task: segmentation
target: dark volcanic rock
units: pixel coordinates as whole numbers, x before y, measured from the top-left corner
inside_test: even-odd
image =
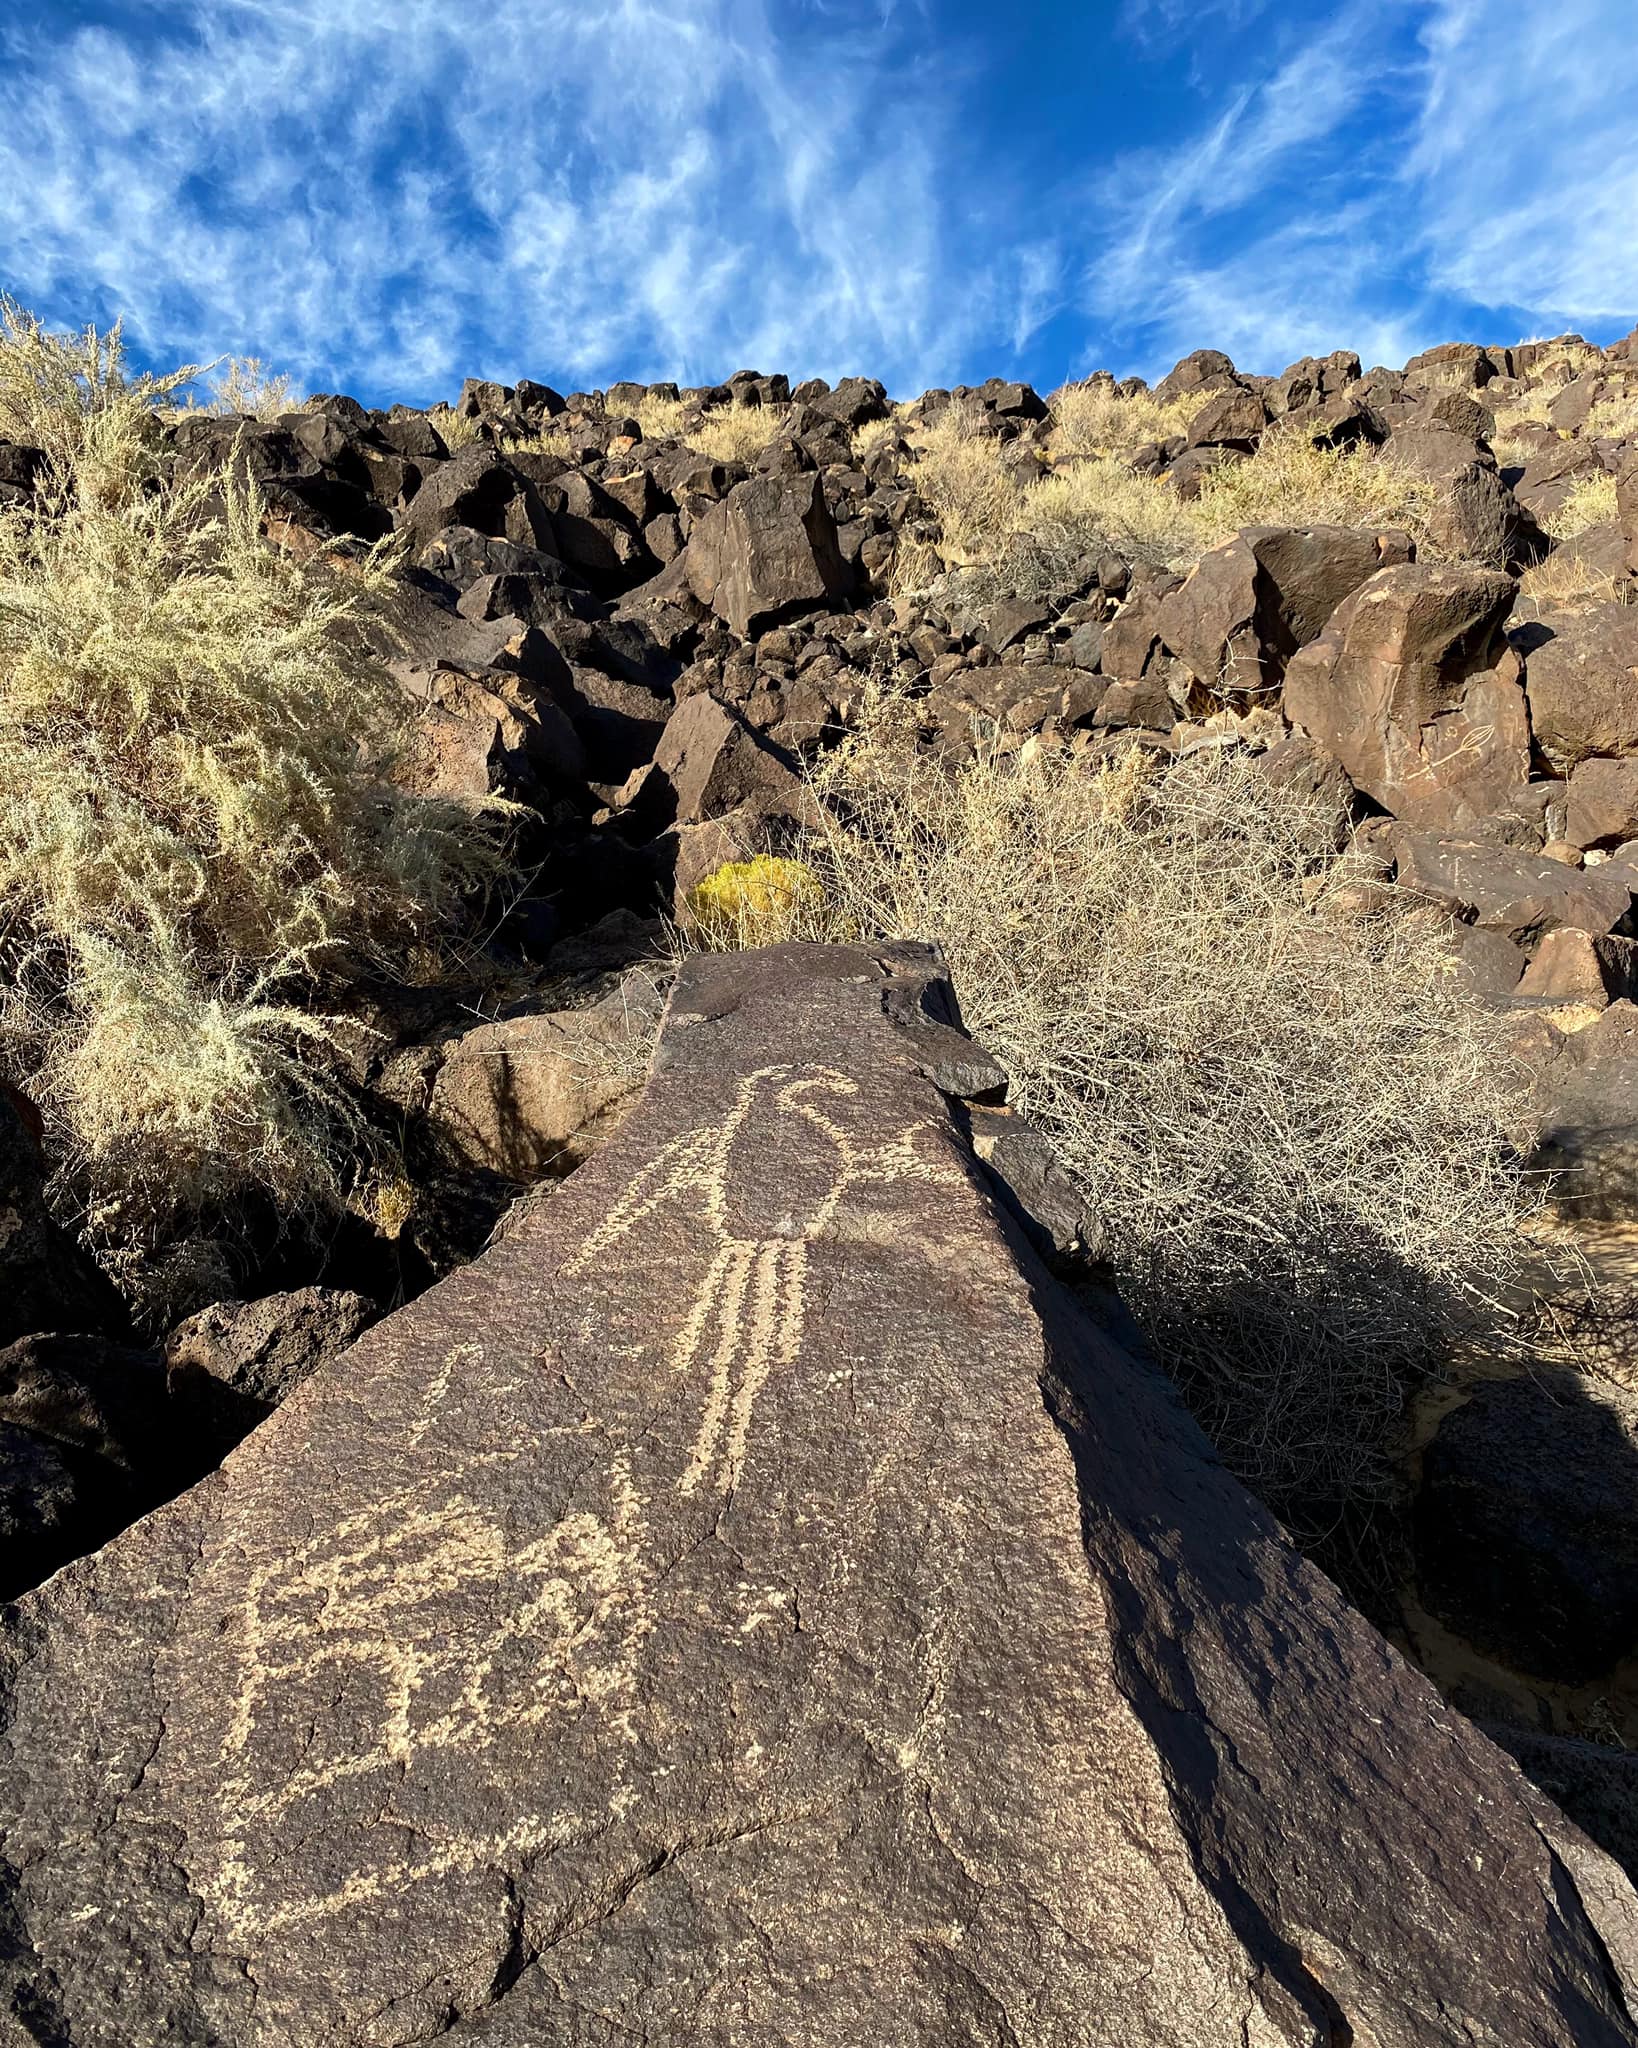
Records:
[[[1418,1579],[1429,1609],[1468,1639],[1527,1673],[1575,1683],[1598,1677],[1638,1646],[1638,1523],[1631,1510],[1638,1491],[1638,1415],[1631,1402],[1598,1394],[1576,1375],[1564,1373],[1485,1382],[1444,1421],[1425,1455],[1417,1506]]]
[[[34,1130],[23,1119],[32,1114],[25,1100],[0,1084],[0,1346],[29,1333],[56,1330],[120,1332],[126,1327],[123,1307],[110,1284],[51,1217],[45,1202],[46,1168]]]
[[[1208,689],[1238,694],[1278,689],[1291,655],[1317,638],[1343,599],[1378,570],[1409,560],[1408,537],[1320,525],[1308,528],[1249,527],[1205,554],[1183,583],[1161,601],[1157,623],[1164,643]]]
[[[689,587],[742,637],[841,600],[848,592],[852,579],[839,551],[836,525],[817,474],[756,477],[734,488],[723,501],[708,508],[695,526],[679,566],[685,565]]]
[[[220,1472],[18,1606],[8,1626],[2,1813],[11,1902],[3,1968],[23,2037],[100,2048],[143,2042],[390,2048],[435,2037],[508,2048],[651,2042],[1067,2048],[1469,2047],[1612,2048],[1637,2038],[1624,2010],[1638,1904],[1622,1876],[1378,1638],[1222,1471],[1164,1383],[1102,1338],[1011,1232],[939,1089],[995,1077],[958,1032],[926,951],[902,945],[696,957],[679,982],[651,1086],[624,1132],[490,1252],[311,1377]]]
[[[204,1466],[202,1458],[181,1474],[172,1453],[164,1374],[153,1354],[134,1350],[90,1334],[26,1336],[0,1350],[0,1600],[38,1583],[70,1558],[91,1550]]]
[[[1551,766],[1563,773],[1588,756],[1638,754],[1638,608],[1612,601],[1572,606],[1542,606],[1534,619],[1515,629],[1512,638],[1526,662],[1526,689],[1535,744]]]
[[[1589,1027],[1570,1033],[1539,1075],[1536,1084],[1543,1111],[1543,1126],[1533,1165],[1554,1172],[1554,1205],[1573,1218],[1627,1221],[1638,1208],[1638,1007],[1631,1001],[1615,1001]]]
[[[215,1303],[176,1326],[164,1343],[172,1408],[222,1455],[325,1362],[347,1348],[381,1314],[377,1303],[351,1291],[312,1286],[246,1301],[230,1300]]]
[[[1285,673],[1284,704],[1287,717],[1337,756],[1356,785],[1400,818],[1438,830],[1462,829],[1502,805],[1528,778],[1530,730],[1518,659],[1501,632],[1517,588],[1503,572],[1417,562],[1380,570],[1342,602],[1319,638],[1293,656]]]

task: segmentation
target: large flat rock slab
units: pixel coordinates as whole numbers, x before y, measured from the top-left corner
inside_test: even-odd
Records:
[[[8,1620],[0,1785],[10,2039],[55,2045],[379,2048],[438,2039],[511,2048],[660,2044],[1032,2048],[1410,2048],[1633,2043],[1624,1997],[1638,1907],[1625,1879],[1356,1615],[1219,1466],[1163,1381],[1103,1338],[1009,1223],[945,1088],[982,1093],[995,1076],[950,1025],[947,990],[924,949],[790,948],[694,961],[679,978],[650,1086],[624,1130],[505,1242],[324,1366],[209,1479],[19,1603]]]

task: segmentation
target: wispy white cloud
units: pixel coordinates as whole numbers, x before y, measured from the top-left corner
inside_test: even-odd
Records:
[[[986,324],[1006,329],[1016,300],[1039,290],[1040,259],[1030,245],[998,252],[992,275],[954,301],[937,288],[952,263],[936,188],[942,138],[932,96],[912,123],[883,102],[904,59],[890,11],[848,0],[825,14],[822,51],[801,64],[760,0],[503,0],[481,13],[428,0],[218,0],[212,6],[141,14],[129,36],[91,27],[56,42],[14,34],[0,93],[0,240],[9,285],[53,315],[82,316],[88,280],[148,346],[264,353],[320,380],[342,363],[383,387],[439,385],[465,370],[570,380],[618,374],[718,377],[749,360],[832,374],[869,367],[903,379],[936,374]]]
[[[1510,341],[1521,317],[1539,328],[1629,321],[1638,314],[1638,50],[1631,0],[1527,0],[1504,13],[1482,0],[1353,0],[1281,58],[1273,37],[1260,76],[1254,59],[1171,149],[1121,155],[1099,183],[1100,208],[1122,231],[1088,256],[1082,300],[1102,348],[1124,336],[1146,370],[1161,368],[1189,348],[1210,343],[1263,370],[1308,351],[1351,345],[1367,359],[1394,362],[1494,312],[1489,338]],[[1144,0],[1138,20],[1177,25],[1172,0]]]
[[[1509,10],[1503,21],[1482,0],[1437,0],[1422,33],[1423,61],[1419,111],[1406,176],[1429,280],[1481,303],[1533,309],[1572,320],[1631,319],[1638,311],[1638,25],[1632,0],[1561,0]]]
[[[441,0],[101,0],[100,23],[66,31],[54,7],[0,14],[0,282],[56,321],[127,312],[133,336],[155,358],[257,352],[311,383],[432,397],[468,373],[590,384],[620,375],[715,379],[745,365],[804,373],[874,372],[901,391],[1032,363],[1040,383],[1099,362],[1154,371],[1193,346],[1221,345],[1255,369],[1338,344],[1389,361],[1495,314],[1496,337],[1638,316],[1638,40],[1627,0],[1294,0],[1111,0],[1103,15],[1110,66],[1086,78],[1087,120],[1061,161],[1026,160],[1031,104],[991,102],[984,35],[1055,62],[1054,29],[998,21],[973,41],[931,0],[490,0],[482,10]],[[1145,128],[1165,140],[1106,154],[1104,135]],[[1150,95],[1124,105],[1123,62]]]

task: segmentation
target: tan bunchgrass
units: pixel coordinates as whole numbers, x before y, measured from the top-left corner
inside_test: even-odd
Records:
[[[287,374],[271,372],[259,357],[227,357],[206,380],[210,393],[212,411],[268,421],[298,409],[293,382]]]
[[[411,743],[414,715],[364,630],[395,584],[389,547],[295,559],[267,542],[257,492],[229,472],[180,479],[155,466],[153,423],[126,388],[96,410],[67,388],[55,400],[83,418],[36,417],[56,467],[39,508],[0,517],[0,889],[6,1066],[47,1111],[64,1156],[63,1186],[103,1243],[143,1230],[157,1243],[183,1216],[225,1207],[260,1188],[292,1207],[338,1199],[358,1164],[336,1013],[367,983],[434,973],[466,892],[483,888],[502,858],[493,808],[410,795],[393,778]],[[0,391],[14,390],[41,347],[25,327],[20,365],[0,346]]]
[[[913,481],[940,524],[944,557],[952,563],[991,562],[1016,530],[1021,490],[1003,460],[1003,444],[987,427],[979,410],[953,401],[935,419],[918,429],[913,438],[916,455]]]
[[[645,440],[677,439],[711,461],[751,465],[780,431],[786,416],[785,408],[746,405],[737,402],[686,420],[694,409],[683,401],[645,395],[635,412]]]
[[[1408,531],[1425,557],[1437,553],[1429,528],[1442,494],[1438,485],[1387,453],[1376,453],[1363,446],[1329,448],[1299,429],[1269,429],[1255,454],[1244,463],[1227,463],[1207,474],[1193,508],[1209,547],[1246,525],[1331,525]]]
[[[1196,497],[1184,499],[1165,476],[1143,476],[1114,454],[1065,459],[1040,478],[1020,485],[1006,459],[1004,446],[971,414],[952,407],[921,435],[915,477],[919,490],[939,519],[947,563],[988,566],[998,587],[1036,594],[1077,560],[1112,552],[1184,573],[1208,549],[1247,525],[1326,525],[1407,530],[1425,556],[1438,554],[1431,530],[1440,488],[1388,455],[1362,448],[1330,449],[1298,430],[1272,428],[1249,459],[1225,462],[1206,476]]]
[[[1378,886],[1363,890],[1333,809],[1275,786],[1250,756],[1208,750],[1161,769],[1138,754],[1103,772],[1049,749],[1008,757],[982,744],[964,763],[916,750],[913,709],[884,698],[816,777],[823,821],[802,851],[825,891],[812,936],[922,938],[945,949],[968,1027],[1009,1073],[1015,1106],[1047,1135],[1103,1237],[1130,1307],[1231,1466],[1281,1512],[1311,1528],[1388,1490],[1391,1442],[1410,1386],[1490,1317],[1523,1258],[1519,1225],[1534,1205],[1520,1160],[1530,1118],[1504,1024],[1463,991],[1440,918]]]
[[[1049,400],[1052,421],[1047,444],[1055,458],[1064,459],[1128,455],[1144,443],[1161,444],[1187,432],[1193,417],[1205,402],[1198,393],[1168,402],[1158,401],[1147,389],[1125,394],[1107,377],[1062,386]]]
[[[572,460],[572,453],[567,432],[545,428],[529,435],[503,437],[501,444],[502,451],[507,454],[536,454],[552,456],[567,461]]]
[[[1557,541],[1571,540],[1594,527],[1615,521],[1618,516],[1616,481],[1613,475],[1601,470],[1575,478],[1558,506],[1544,516],[1541,522],[1547,532]]]
[[[427,417],[439,434],[451,455],[483,438],[483,422],[475,416],[465,415],[446,405],[430,407]]]
[[[855,465],[861,469],[876,455],[905,435],[904,416],[908,409],[902,402],[893,402],[887,418],[869,421],[852,430],[850,440]]]
[[[1556,549],[1526,569],[1519,583],[1519,604],[1522,616],[1543,605],[1557,606],[1591,601],[1631,603],[1638,600],[1638,587],[1630,577],[1598,567],[1594,559],[1572,547]]]
[[[683,415],[687,409],[681,399],[671,399],[652,393],[645,393],[634,411],[645,441],[681,440]]]
[[[1623,387],[1595,401],[1583,426],[1582,437],[1589,440],[1603,438],[1624,443],[1638,440],[1638,377],[1626,379]]]

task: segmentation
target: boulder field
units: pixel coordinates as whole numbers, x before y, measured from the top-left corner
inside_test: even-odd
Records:
[[[333,394],[272,420],[180,414],[161,429],[168,462],[253,476],[276,544],[302,556],[394,539],[401,568],[377,648],[416,710],[413,786],[515,805],[518,883],[488,930],[482,1006],[397,990],[363,1018],[348,1088],[401,1136],[413,1184],[391,1215],[348,1215],[314,1258],[275,1225],[163,1326],[141,1326],[50,1209],[43,1123],[28,1096],[0,1083],[0,1595],[9,1598],[0,1759],[0,2036],[41,2045],[758,2042],[1558,2044],[1631,2041],[1635,1903],[1626,1878],[1353,1612],[1224,1473],[1097,1290],[1045,1270],[1083,1223],[1042,1141],[1007,1113],[933,961],[902,946],[690,960],[674,989],[667,925],[720,864],[789,851],[813,804],[805,774],[887,685],[938,752],[1054,750],[1087,765],[1230,745],[1345,803],[1356,845],[1448,920],[1458,973],[1508,1018],[1539,1093],[1559,1210],[1581,1227],[1638,1220],[1638,335],[1614,345],[1449,346],[1380,370],[1343,351],[1259,377],[1202,348],[1154,386],[1089,379],[1100,400],[1154,402],[1177,427],[1110,460],[1181,507],[1285,440],[1395,464],[1426,492],[1419,531],[1258,516],[1184,561],[1114,535],[961,563],[926,445],[954,417],[1012,488],[1076,474],[1053,400],[1004,379],[893,405],[881,384],[740,372],[717,387],[468,382],[454,407],[372,409]],[[1560,1739],[1565,1684],[1638,1731],[1638,1397],[1624,1380],[1565,1374],[1469,1389],[1418,1451],[1414,1589],[1428,1623],[1489,1663],[1446,1689],[1635,1872],[1632,1748]],[[0,444],[0,508],[40,504],[41,452]]]

